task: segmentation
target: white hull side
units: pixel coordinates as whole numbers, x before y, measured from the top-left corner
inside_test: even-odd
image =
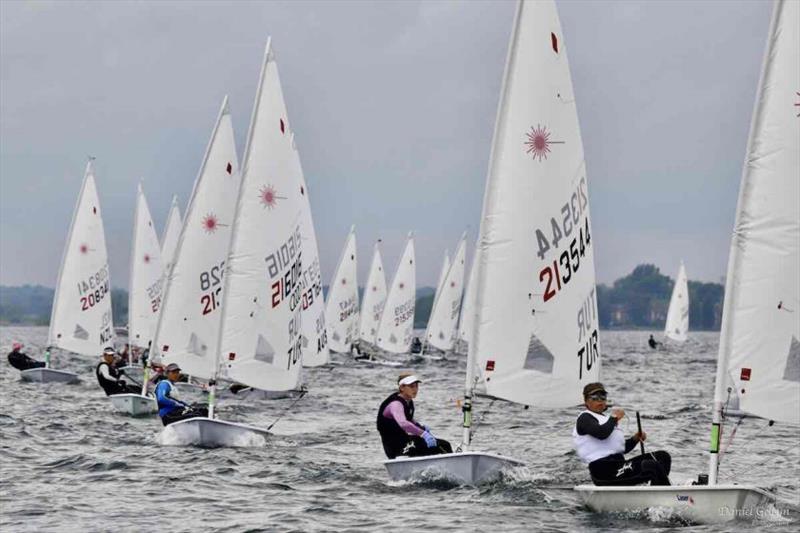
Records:
[[[31,369],[20,371],[20,376],[23,381],[46,383],[76,383],[80,381],[77,375],[71,372],[49,368],[35,368]]]
[[[764,491],[753,486],[740,485],[688,486],[632,486],[632,487],[581,485],[574,488],[585,505],[597,512],[623,513],[662,512],[698,523],[714,523],[725,522],[739,518],[756,518],[763,515],[765,506],[774,501],[774,497]]]
[[[260,446],[264,444],[269,433],[267,430],[243,424],[201,417],[176,422],[166,427],[162,433],[162,443],[173,445],[191,445],[208,448],[225,447],[249,447]]]
[[[476,452],[464,452],[421,457],[405,457],[383,461],[391,478],[396,481],[418,477],[427,474],[440,475],[467,484],[474,485],[494,479],[505,469],[522,466],[522,462],[512,459],[492,454]]]
[[[144,396],[137,394],[117,394],[117,395],[108,396],[115,410],[133,416],[139,416],[152,414],[158,411],[156,400],[150,396]]]

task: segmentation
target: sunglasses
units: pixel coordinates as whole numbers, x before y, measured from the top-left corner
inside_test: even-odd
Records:
[[[607,395],[605,394],[594,394],[589,396],[588,397],[589,400],[600,401],[607,401]]]

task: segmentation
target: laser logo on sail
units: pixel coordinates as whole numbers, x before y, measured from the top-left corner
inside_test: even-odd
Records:
[[[547,159],[547,155],[551,152],[550,145],[555,144],[564,144],[564,141],[554,141],[550,139],[551,133],[547,128],[538,124],[535,128],[531,127],[530,131],[526,133],[526,140],[524,143],[527,148],[525,153],[532,154],[532,159],[537,159],[541,162],[543,159]]]

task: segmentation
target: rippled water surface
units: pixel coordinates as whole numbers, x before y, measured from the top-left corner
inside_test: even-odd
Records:
[[[76,385],[22,383],[3,355],[0,370],[0,531],[187,531],[192,530],[263,531],[610,531],[657,530],[728,531],[757,530],[795,532],[800,519],[794,510],[784,518],[715,526],[691,527],[663,517],[599,516],[581,507],[568,487],[588,480],[588,474],[571,450],[571,429],[578,409],[545,410],[480,399],[475,409],[484,416],[473,442],[474,449],[500,453],[525,461],[528,465],[496,482],[475,488],[455,486],[440,478],[404,483],[389,482],[375,425],[376,407],[393,388],[398,368],[357,365],[337,357],[341,365],[306,372],[310,392],[273,429],[275,435],[262,447],[211,450],[160,444],[161,425],[157,418],[134,419],[114,413],[94,378],[94,359],[57,355],[53,366],[79,372],[83,381]],[[651,449],[667,449],[673,456],[673,481],[686,481],[707,469],[708,436],[718,334],[696,332],[679,350],[652,352],[646,348],[647,332],[607,332],[603,339],[603,379],[615,403],[632,414],[639,409]],[[800,503],[800,430],[749,418],[740,427],[722,463],[720,479],[764,486],[788,502]],[[406,364],[424,379],[417,402],[417,417],[453,443],[460,442],[460,412],[454,401],[463,393],[464,357],[443,361]],[[219,409],[222,417],[266,427],[290,406],[291,400],[251,400],[224,400]],[[40,358],[47,328],[1,328],[0,348],[5,355],[14,339],[24,342],[28,353]],[[635,416],[622,423],[627,433],[635,432]]]

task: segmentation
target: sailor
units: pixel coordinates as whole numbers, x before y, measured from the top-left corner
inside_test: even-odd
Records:
[[[419,338],[418,337],[414,337],[411,344],[410,352],[413,353],[420,353],[422,350],[422,344]]]
[[[122,377],[124,375],[114,366],[114,360],[116,353],[112,347],[106,347],[103,352],[102,361],[96,366],[96,375],[98,382],[108,396],[119,394],[140,394],[140,387],[133,385],[128,385]]]
[[[26,354],[20,351],[24,346],[20,343],[15,341],[12,345],[12,350],[8,355],[9,364],[20,371],[35,368],[43,368],[47,365],[43,362],[37,361]]]
[[[648,340],[648,343],[651,349],[656,349],[659,344],[654,338],[652,334],[650,334],[650,336]]]
[[[181,376],[181,368],[175,363],[171,363],[165,367],[166,379],[159,382],[155,389],[155,393],[159,409],[158,413],[164,426],[185,419],[199,417],[208,417],[208,411],[206,407],[191,406],[177,399],[174,384],[180,380]]]
[[[408,373],[402,373],[398,379],[398,390],[387,397],[380,405],[377,416],[377,428],[380,435],[386,456],[390,459],[403,455],[412,457],[448,453],[452,453],[452,447],[448,441],[433,436],[428,427],[414,420],[414,405],[413,400],[417,395],[421,380],[415,375]]]
[[[573,431],[573,442],[578,455],[582,461],[588,465],[593,482],[597,485],[635,485],[649,482],[650,485],[671,485],[668,477],[671,466],[671,457],[666,451],[649,452],[629,460],[625,459],[624,454],[633,450],[637,443],[646,441],[646,432],[638,432],[626,440],[623,431],[618,427],[618,423],[625,415],[624,410],[617,408],[613,409],[610,416],[602,414],[607,410],[607,393],[602,383],[590,383],[584,387],[583,393],[586,409],[579,416]]]

